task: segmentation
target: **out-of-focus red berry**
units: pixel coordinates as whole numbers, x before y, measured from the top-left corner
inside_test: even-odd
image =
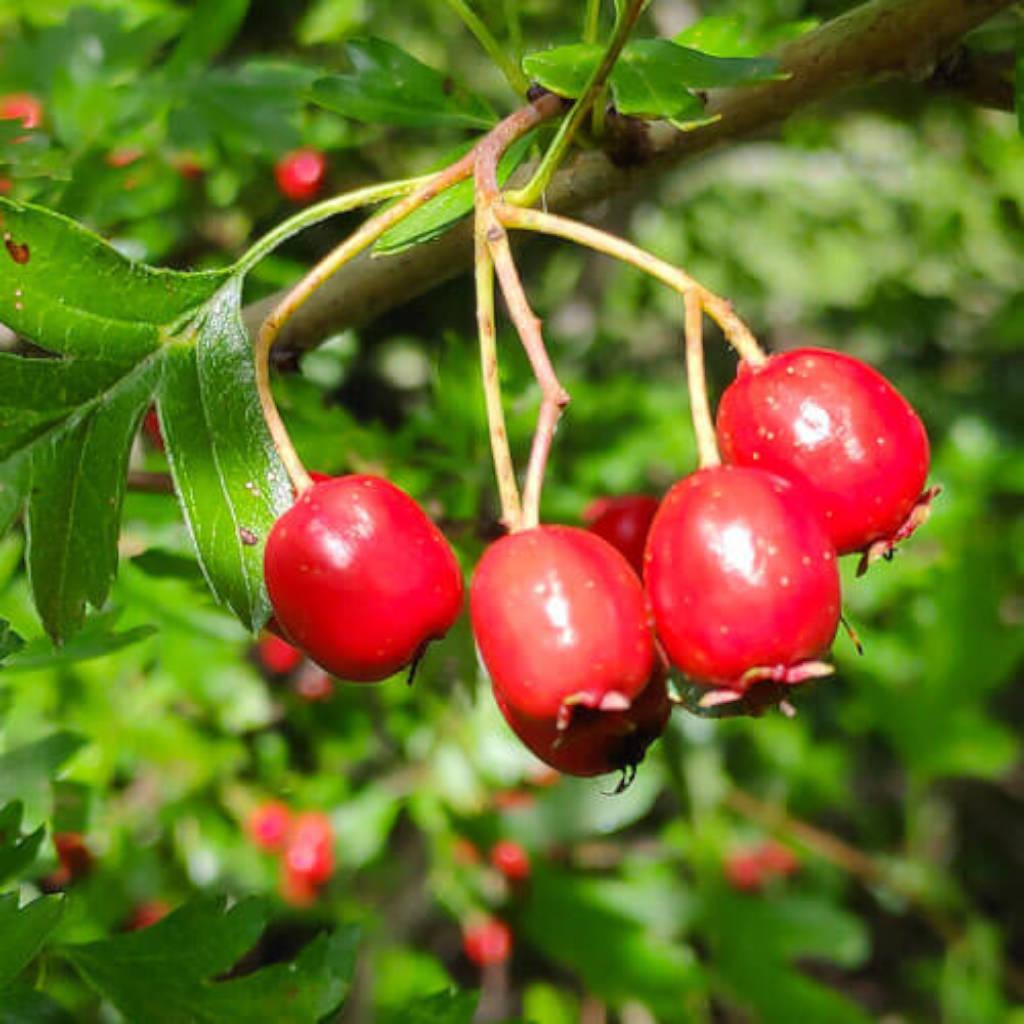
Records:
[[[94,858],[80,833],[74,832],[59,832],[53,834],[53,842],[59,861],[59,867],[49,877],[55,888],[61,888],[78,880],[87,875],[93,866]]]
[[[0,120],[20,120],[23,126],[28,129],[34,129],[41,125],[43,118],[43,107],[41,101],[36,97],[27,93],[18,93],[0,97]]]
[[[297,669],[302,663],[304,659],[303,652],[286,641],[273,633],[267,632],[261,638],[258,644],[257,652],[260,663],[267,672],[276,675],[285,675]]]
[[[334,684],[331,676],[311,663],[301,672],[297,675],[292,684],[295,693],[302,699],[309,702],[320,702],[328,700],[333,696]]]
[[[165,444],[161,429],[157,412],[155,408],[151,407],[146,413],[143,422],[143,432],[156,449],[157,448],[161,452],[165,450]]]
[[[506,923],[494,918],[486,918],[465,926],[463,933],[463,950],[470,961],[480,967],[487,967],[503,963],[509,959],[512,950],[513,940],[511,931]]]
[[[463,837],[457,837],[453,843],[452,853],[454,862],[461,866],[469,866],[479,864],[481,860],[480,850],[469,840]]]
[[[285,870],[315,886],[329,879],[334,870],[333,831],[329,818],[321,812],[306,812],[298,816],[295,820],[284,851]]]
[[[738,891],[745,892],[754,892],[760,890],[765,880],[763,867],[758,857],[752,851],[730,853],[725,860],[724,869],[725,878],[731,887]]]
[[[251,812],[246,822],[246,831],[253,843],[262,849],[273,852],[277,852],[283,849],[288,838],[292,823],[291,810],[281,801],[269,801],[258,806]]]
[[[13,181],[8,178],[0,178],[0,195],[5,195],[10,193],[13,188]]]
[[[538,768],[530,772],[528,776],[528,780],[530,784],[538,788],[549,788],[554,786],[560,782],[562,778],[562,773],[555,769],[547,766],[539,766]]]
[[[134,910],[125,924],[125,930],[134,931],[147,928],[157,923],[169,914],[172,908],[165,900],[155,899],[139,904]]]
[[[282,868],[279,889],[282,899],[291,906],[302,908],[311,906],[316,902],[319,892],[318,885],[310,881],[304,874],[290,870],[286,863]]]
[[[796,855],[787,847],[777,842],[769,840],[760,847],[759,854],[762,865],[769,874],[779,877],[786,877],[792,875],[799,869],[800,863]]]
[[[526,880],[530,874],[530,857],[526,850],[518,843],[511,840],[501,840],[492,847],[490,854],[490,861],[493,867],[501,873],[509,882],[518,883]]]
[[[769,840],[755,846],[734,851],[727,856],[724,866],[724,873],[727,881],[736,891],[749,892],[759,892],[765,885],[774,880],[787,877],[795,873],[799,867],[799,860],[791,850],[775,841]]]
[[[144,155],[144,151],[138,146],[120,148],[113,150],[107,154],[106,159],[107,165],[113,168],[124,168],[138,161]]]
[[[535,795],[526,790],[519,789],[515,790],[505,790],[496,792],[493,797],[493,804],[496,809],[503,811],[511,811],[531,806],[535,801]]]
[[[315,149],[307,148],[293,151],[280,158],[275,166],[275,177],[280,191],[287,198],[296,202],[304,202],[315,198],[322,188],[326,176],[327,162],[324,154]]]
[[[194,155],[189,153],[181,153],[172,158],[171,164],[182,178],[192,181],[199,180],[205,172],[205,168],[198,158]]]

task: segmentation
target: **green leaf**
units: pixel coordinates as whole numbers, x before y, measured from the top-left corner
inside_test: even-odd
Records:
[[[818,22],[814,19],[806,19],[785,23],[762,29],[752,29],[748,19],[738,14],[705,16],[672,38],[675,43],[718,57],[754,57],[768,52],[786,42],[799,37],[817,26]]]
[[[21,830],[24,808],[20,801],[13,801],[0,807],[0,884],[18,876],[34,861],[45,834],[45,828],[41,827],[28,834],[23,834]]]
[[[25,983],[17,983],[4,991],[0,997],[0,1024],[75,1024],[75,1019],[58,1003],[50,997]]]
[[[52,352],[83,356],[106,363],[134,362],[159,347],[162,327],[208,299],[227,276],[223,271],[193,274],[151,268],[131,261],[76,222],[43,208],[0,198],[0,232],[5,246],[0,252],[4,286],[0,291],[0,322]]]
[[[366,17],[366,0],[316,0],[303,15],[297,30],[297,39],[302,46],[310,46],[340,40],[361,26]]]
[[[265,912],[258,900],[245,901],[226,911],[223,899],[207,899],[184,906],[148,929],[87,944],[61,947],[60,951],[99,993],[111,1001],[127,1018],[161,1024],[217,1024],[238,1021],[292,1024],[312,1024],[336,1010],[347,993],[355,963],[357,935],[354,929],[340,929],[331,935],[321,935],[305,947],[293,963],[276,964],[240,978],[217,982],[212,979],[229,971],[257,940],[265,925]]]
[[[64,910],[64,899],[60,896],[44,896],[19,909],[17,894],[0,895],[0,992],[8,986],[38,953],[46,939],[59,922]]]
[[[0,755],[0,800],[28,800],[48,787],[50,781],[59,770],[86,742],[82,737],[67,731],[60,731],[43,739]]]
[[[185,32],[179,40],[166,65],[167,73],[177,75],[194,68],[206,65],[231,42],[241,27],[250,6],[250,0],[200,0],[190,17]]]
[[[395,1021],[400,1021],[404,1024],[472,1024],[479,1001],[479,993],[447,991],[434,994],[393,1012]]]
[[[13,630],[10,623],[6,620],[0,618],[0,663],[22,649],[24,645],[24,640],[18,633]]]
[[[429,241],[443,234],[454,224],[472,211],[474,202],[474,183],[470,179],[450,187],[387,231],[376,243],[375,251],[383,255],[394,255]],[[535,133],[531,132],[516,141],[506,150],[499,162],[498,171],[499,184],[504,185],[512,173],[524,160],[535,139]]]
[[[114,631],[115,623],[120,614],[120,609],[113,610],[94,616],[72,640],[60,647],[55,647],[47,638],[38,638],[28,643],[13,657],[5,668],[10,672],[36,671],[40,669],[66,665],[108,655],[139,642],[156,633],[156,626],[140,626],[120,632]],[[194,562],[189,563],[195,568]]]
[[[778,63],[771,59],[722,58],[699,52],[664,39],[631,41],[626,47],[609,77],[616,108],[625,115],[686,121],[700,116],[704,105],[688,91],[755,83],[779,77]],[[574,44],[528,55],[523,62],[525,72],[549,90],[570,98],[579,97],[603,54],[603,47],[587,44]]]
[[[255,377],[250,340],[240,317],[241,282],[236,280],[228,285],[188,328],[193,343],[168,345],[162,391],[158,400],[161,427],[176,488],[205,576],[216,597],[254,631],[265,622],[270,610],[263,581],[262,561],[264,542],[276,518],[292,504],[292,489],[269,435],[255,390]]]
[[[489,128],[496,120],[489,105],[477,96],[456,86],[450,78],[423,64],[396,46],[379,39],[364,39],[349,43],[348,52],[354,68],[354,73],[323,78],[314,83],[311,99],[319,105],[357,121],[414,127],[444,126],[451,127]]]

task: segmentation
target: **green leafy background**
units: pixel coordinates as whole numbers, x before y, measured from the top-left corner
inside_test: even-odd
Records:
[[[291,681],[263,677],[252,655],[252,634],[268,613],[259,573],[261,540],[289,495],[254,401],[242,304],[294,281],[357,217],[293,238],[242,279],[231,271],[249,242],[295,210],[273,188],[273,159],[301,143],[327,151],[333,190],[420,173],[457,153],[516,101],[445,2],[394,6],[359,0],[266,5],[148,0],[13,2],[0,8],[0,92],[34,91],[47,109],[41,131],[0,130],[1,228],[30,251],[25,263],[0,250],[0,322],[21,334],[0,347],[0,1020],[315,1021],[345,1009],[351,1021],[576,1023],[600,1004],[613,1022],[948,1020],[984,1024],[1024,1019],[1022,871],[1024,867],[1020,676],[1024,652],[1024,360],[1024,148],[1016,118],[894,82],[794,118],[774,137],[733,145],[599,211],[605,222],[729,296],[770,347],[826,344],[877,364],[923,412],[934,445],[933,479],[944,487],[931,521],[894,561],[846,583],[847,610],[866,650],[836,642],[837,676],[801,694],[797,718],[700,718],[679,712],[628,793],[609,798],[607,781],[546,780],[499,721],[463,620],[430,654],[413,686],[335,687],[330,701],[309,704]],[[466,281],[459,281],[279,367],[277,397],[304,459],[324,473],[372,466],[408,489],[443,524],[469,570],[491,535],[496,514]],[[554,244],[530,243],[521,262],[572,404],[556,440],[543,511],[549,520],[575,522],[596,495],[663,490],[695,464],[681,365],[679,300],[636,274]],[[844,8],[840,2],[717,2],[689,29],[672,3],[652,3],[611,92],[626,110],[688,121],[701,116],[700,89],[778,73],[763,54]],[[276,864],[244,837],[246,813],[268,797],[331,815],[339,869],[312,908],[282,902]],[[503,41],[523,33],[526,72],[569,94],[593,59],[579,49],[579,5],[490,0],[472,5]],[[756,893],[736,892],[724,877],[727,858],[773,836],[796,852],[799,872]],[[508,969],[482,976],[460,953],[460,924],[485,911],[507,919],[516,941]],[[539,396],[513,336],[502,323],[503,370],[513,446],[525,458]],[[379,259],[428,237],[468,211],[467,194],[454,191],[383,240]],[[510,889],[485,861],[499,837],[522,842],[533,860],[530,884]],[[82,833],[93,869],[70,884],[55,881],[54,832]],[[125,467],[173,475],[179,497],[123,489]],[[976,46],[1003,51],[1024,35],[1014,12],[978,33]],[[157,898],[180,910],[145,932],[123,930],[140,905]],[[734,358],[709,335],[709,370],[716,395],[732,377]],[[154,403],[168,452],[137,432]],[[484,855],[467,866],[462,839]],[[141,984],[140,962],[162,964]]]

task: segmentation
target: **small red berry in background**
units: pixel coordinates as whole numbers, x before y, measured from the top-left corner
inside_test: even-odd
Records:
[[[506,962],[511,955],[513,940],[511,931],[506,923],[494,918],[486,918],[465,927],[463,933],[463,949],[469,961],[482,968],[496,965]]]
[[[151,407],[146,413],[143,422],[143,432],[156,449],[162,452],[165,451],[165,442],[163,437],[157,412],[155,408]]]
[[[275,675],[285,675],[293,671],[301,665],[304,659],[303,652],[280,637],[268,632],[261,637],[257,646],[257,656],[262,667],[269,673]]]
[[[5,195],[10,193],[13,188],[13,181],[8,178],[0,178],[0,195]]]
[[[536,796],[531,792],[524,789],[510,789],[497,791],[493,796],[493,806],[497,809],[503,811],[513,811],[530,807],[536,802]]]
[[[329,879],[334,870],[333,831],[329,818],[321,812],[305,812],[295,818],[284,852],[285,872],[314,886],[321,884]]]
[[[172,160],[172,165],[181,177],[187,180],[194,181],[200,179],[206,171],[203,165],[197,157],[188,153],[182,153],[175,156]]]
[[[479,864],[481,860],[481,856],[477,847],[469,840],[464,837],[456,837],[453,843],[452,850],[453,861],[460,866],[468,866]]]
[[[307,665],[292,681],[292,687],[297,696],[305,701],[313,703],[327,701],[334,695],[334,683],[330,675],[314,665]]]
[[[799,860],[793,852],[778,842],[768,840],[756,846],[731,852],[726,858],[724,865],[725,878],[731,887],[740,892],[758,892],[771,881],[791,876],[799,869]]]
[[[260,805],[251,812],[246,822],[246,831],[253,843],[262,849],[273,852],[277,852],[283,850],[293,823],[291,812],[286,805],[278,801],[271,801]]]
[[[25,93],[20,93],[0,97],[0,120],[20,120],[23,126],[28,129],[34,129],[41,125],[43,118],[43,107],[41,101],[33,95]]]
[[[124,926],[125,930],[134,931],[145,929],[157,923],[169,914],[172,908],[164,900],[156,899],[142,903],[136,907]]]
[[[590,531],[602,537],[623,554],[639,576],[643,571],[643,556],[648,533],[659,504],[658,498],[648,495],[627,495],[618,497],[599,498],[590,503],[584,511],[581,519]]]
[[[53,842],[59,861],[59,866],[47,879],[48,885],[54,888],[63,888],[81,879],[91,871],[94,861],[93,855],[86,844],[83,836],[76,832],[58,832],[53,834]]]
[[[490,861],[493,867],[501,873],[509,882],[518,883],[525,881],[529,877],[531,868],[529,854],[520,844],[511,840],[501,840],[492,847],[490,854]]]
[[[106,159],[107,166],[118,169],[126,167],[138,161],[144,155],[144,151],[138,147],[125,147],[114,150],[107,154]]]
[[[280,191],[287,198],[296,202],[305,202],[314,199],[322,188],[326,176],[327,162],[323,153],[311,148],[304,148],[286,154],[275,164],[275,177]]]
[[[839,352],[809,348],[779,353],[757,367],[741,361],[735,381],[725,390],[718,409],[716,431],[724,461],[769,471],[804,485],[816,502],[831,541],[840,555],[864,551],[866,563],[887,554],[927,518],[929,504],[936,492],[924,490],[930,462],[929,442],[923,424],[911,405],[881,374],[863,362]]]

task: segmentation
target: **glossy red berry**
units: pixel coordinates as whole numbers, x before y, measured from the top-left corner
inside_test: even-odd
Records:
[[[279,189],[284,196],[295,202],[303,202],[311,200],[317,196],[324,184],[327,168],[327,162],[324,154],[314,149],[306,148],[291,152],[279,159],[275,166],[275,176]]]
[[[657,632],[671,662],[697,682],[721,689],[721,700],[735,699],[759,679],[793,684],[828,670],[815,660],[828,650],[839,622],[840,584],[835,551],[804,488],[761,470],[724,466],[699,470],[675,484],[662,503],[648,538],[645,578]]]
[[[260,664],[265,671],[273,675],[285,675],[297,669],[302,663],[304,658],[303,652],[274,633],[268,632],[261,637],[257,646],[257,656]]]
[[[643,570],[643,557],[648,531],[659,505],[658,499],[650,495],[627,495],[616,497],[596,499],[583,511],[583,521],[590,531],[602,537],[623,554],[639,576]]]
[[[303,880],[311,885],[319,885],[328,880],[334,870],[333,832],[330,820],[325,814],[318,812],[305,812],[296,817],[289,833],[284,853],[284,869],[297,880]]]
[[[501,964],[508,960],[511,954],[513,943],[511,930],[504,922],[493,918],[486,918],[465,926],[463,933],[463,949],[468,959],[480,968]]]
[[[503,537],[486,551],[475,572],[471,589],[471,614],[474,635],[495,690],[514,714],[543,723],[556,721],[564,727],[580,709],[625,711],[646,685],[654,664],[654,645],[641,584],[621,554],[601,538],[582,529],[560,526],[544,526]]]
[[[278,801],[269,801],[258,806],[251,812],[246,822],[246,830],[252,842],[262,849],[273,852],[283,849],[292,825],[292,816],[288,806]]]
[[[531,868],[529,853],[518,843],[511,840],[504,839],[498,841],[491,849],[489,858],[492,866],[510,882],[515,883],[523,882],[529,877]]]
[[[664,673],[660,668],[655,670],[646,688],[634,700],[628,709],[617,711],[597,711],[585,708],[574,716],[568,728],[560,729],[555,719],[537,720],[518,714],[495,689],[496,701],[512,731],[536,757],[561,773],[582,777],[589,777],[617,771],[623,772],[623,785],[631,781],[636,767],[643,759],[649,746],[664,732],[671,710]]]
[[[462,604],[463,582],[460,567],[444,536],[412,498],[383,478],[366,475],[349,475],[315,483],[275,522],[267,541],[264,558],[265,576],[276,622],[285,635],[332,675],[351,681],[374,681],[386,678],[412,662],[430,641],[442,637],[457,619]]]
[[[717,435],[724,460],[731,463],[766,470],[806,485],[816,499],[829,536],[839,555],[866,550],[872,559],[888,553],[895,542],[907,536],[925,518],[932,493],[923,493],[929,467],[929,442],[921,420],[903,396],[877,371],[855,358],[828,350],[805,348],[774,355],[759,367],[741,362],[737,378],[724,393],[717,413]]]
[[[35,96],[25,93],[18,93],[0,97],[0,120],[20,120],[23,126],[28,129],[34,129],[41,125],[43,118],[43,107],[41,101]]]

